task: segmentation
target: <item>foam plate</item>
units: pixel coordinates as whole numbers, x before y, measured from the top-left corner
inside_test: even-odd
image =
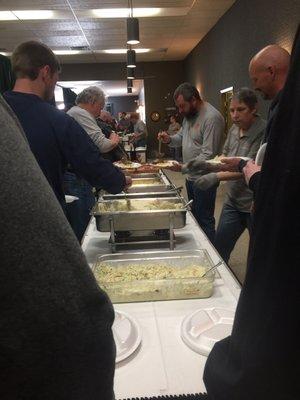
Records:
[[[130,356],[137,349],[141,342],[141,332],[138,324],[134,318],[123,312],[119,311],[115,311],[115,320],[112,328],[115,342],[117,355],[116,356],[116,363],[124,360]]]
[[[221,308],[212,308],[210,309],[200,309],[184,318],[181,327],[181,337],[185,344],[194,351],[200,354],[207,356],[216,342],[230,335],[231,334],[235,311]]]

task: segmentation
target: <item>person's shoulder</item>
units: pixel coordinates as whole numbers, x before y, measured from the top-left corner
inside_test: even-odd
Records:
[[[53,127],[56,132],[66,132],[70,130],[75,131],[77,131],[81,129],[80,125],[76,122],[77,121],[65,112],[56,108],[56,107],[44,102],[46,104],[42,105],[47,112],[48,120],[52,122],[51,123]]]
[[[211,104],[207,102],[203,102],[203,107],[205,114],[206,118],[209,120],[222,120],[224,119],[221,113]]]
[[[257,121],[258,130],[259,129],[265,129],[267,125],[267,121],[260,116],[258,116],[256,121]]]
[[[228,137],[230,137],[239,136],[240,132],[239,133],[239,129],[234,123],[229,129],[227,136]]]
[[[74,116],[82,116],[89,117],[90,115],[87,111],[82,108],[78,106],[74,106],[69,110],[68,110],[67,114],[73,117]]]

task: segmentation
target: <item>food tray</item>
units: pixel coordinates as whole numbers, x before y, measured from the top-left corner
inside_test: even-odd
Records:
[[[101,200],[93,207],[92,214],[95,216],[97,229],[102,232],[111,232],[113,226],[113,231],[126,231],[149,230],[170,229],[170,227],[176,229],[183,228],[186,224],[186,216],[187,208],[182,198],[178,197],[154,198],[151,199],[139,198],[131,200]],[[134,208],[139,208],[139,210],[131,210],[117,211],[112,208],[120,206],[119,210],[127,206],[127,202]],[[161,208],[149,209],[149,204],[153,204],[153,202],[157,202],[161,204]]]
[[[98,282],[101,288],[106,291],[113,303],[171,300],[179,299],[206,298],[211,296],[213,291],[214,271],[209,271],[206,277],[201,277],[205,272],[213,266],[212,262],[206,250],[180,251],[173,251],[148,252],[138,253],[123,253],[106,255],[98,257],[97,261],[93,267],[93,271]],[[174,276],[170,276],[166,271],[174,271]],[[122,269],[126,274],[126,278],[122,277]],[[106,275],[104,269],[110,268]],[[138,279],[139,273],[144,279]],[[117,281],[119,279],[127,279],[129,280]],[[104,273],[101,277],[101,268]]]
[[[99,198],[100,202],[102,200],[117,200],[128,199],[145,198],[143,199],[152,198],[159,198],[176,197],[180,197],[177,190],[173,190],[169,190],[164,192],[151,192],[139,193],[141,192],[133,193],[120,193],[115,195],[111,194],[104,194]]]
[[[132,186],[130,186],[127,190],[128,193],[138,193],[155,192],[159,192],[166,191],[172,188],[172,184],[170,182],[167,178],[167,177],[161,174],[153,174],[156,176],[148,177],[143,177],[145,176],[140,177],[132,176]]]

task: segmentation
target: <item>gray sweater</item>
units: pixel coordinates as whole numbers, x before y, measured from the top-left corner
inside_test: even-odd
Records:
[[[111,151],[115,147],[111,140],[107,139],[98,125],[95,118],[86,110],[78,106],[74,106],[66,113],[75,119],[82,127],[88,134],[99,149],[101,153],[106,153]]]
[[[114,317],[112,305],[103,291],[99,289],[76,239],[51,189],[32,154],[15,116],[0,95],[0,220],[0,400],[111,400],[113,396],[113,381],[115,361],[115,348],[111,328]]]
[[[196,158],[198,159],[205,160],[211,159],[220,153],[225,124],[222,116],[219,111],[215,109],[212,105],[206,102],[202,102],[200,110],[194,118],[190,119],[185,118],[183,121],[182,127],[179,132],[171,137],[170,147],[182,147],[183,162],[186,163]],[[197,176],[188,175],[188,180],[195,180]]]

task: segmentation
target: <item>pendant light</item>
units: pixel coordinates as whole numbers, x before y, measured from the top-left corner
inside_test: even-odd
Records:
[[[135,77],[135,69],[133,68],[128,68],[127,66],[127,79],[134,79]]]
[[[132,0],[128,0],[128,7],[130,10],[130,16],[127,20],[127,44],[132,45],[134,45],[140,43],[139,36],[139,22],[138,18],[134,18],[133,15],[133,9]]]
[[[136,66],[136,54],[135,50],[132,50],[131,48],[127,50],[127,67],[131,68],[135,68]]]

